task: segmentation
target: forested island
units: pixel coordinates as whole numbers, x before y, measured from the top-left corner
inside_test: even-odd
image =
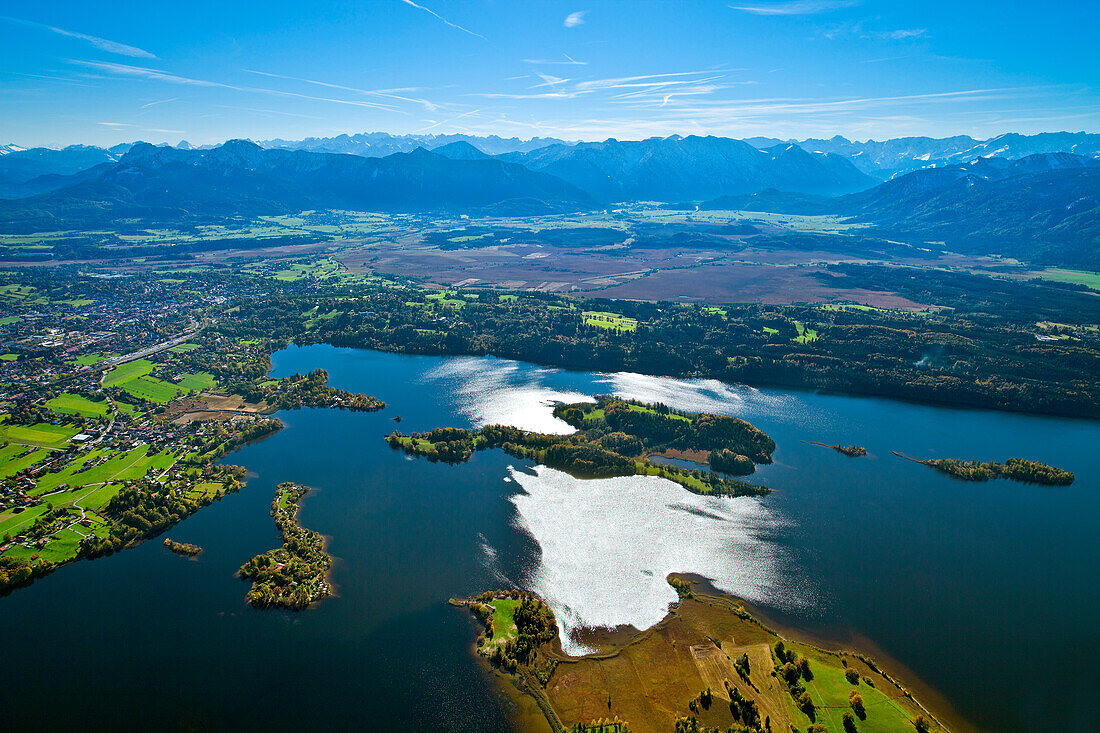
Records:
[[[926,733],[947,730],[938,719],[872,659],[857,651],[831,651],[799,639],[781,636],[757,620],[737,599],[706,589],[696,589],[687,577],[669,576],[679,598],[664,620],[644,632],[607,630],[586,641],[596,650],[580,658],[563,653],[552,610],[536,595],[516,590],[494,591],[450,603],[470,610],[484,625],[474,648],[512,685],[535,701],[553,731],[576,733],[664,733],[766,733],[770,731],[851,731],[865,726],[889,733]]]
[[[438,462],[463,463],[477,450],[500,448],[515,456],[529,459],[581,478],[600,478],[635,475],[664,476],[697,494],[736,496],[769,494],[768,487],[722,476],[713,469],[736,475],[753,473],[756,463],[770,463],[775,441],[744,420],[720,415],[680,412],[659,404],[654,405],[603,395],[594,403],[558,405],[553,414],[577,429],[576,433],[564,436],[530,432],[506,426],[491,425],[475,431],[461,428],[437,428],[429,432],[406,435],[396,431],[385,438],[391,447]],[[688,469],[651,462],[649,456],[671,450],[709,457],[711,470]]]
[[[324,538],[319,533],[302,527],[297,521],[303,497],[311,490],[307,487],[291,483],[282,483],[277,488],[270,510],[285,542],[282,547],[256,556],[243,565],[239,572],[240,578],[253,580],[253,585],[247,595],[247,602],[255,608],[279,607],[300,611],[332,594],[328,576],[333,558],[326,552]]]
[[[895,455],[927,466],[961,480],[982,482],[997,478],[1003,478],[1019,482],[1055,486],[1068,486],[1074,482],[1076,476],[1071,472],[1039,462],[1016,458],[1009,458],[1004,463],[994,462],[970,461],[955,459],[932,459],[922,460],[910,458],[895,451]]]
[[[169,538],[165,538],[164,543],[165,547],[171,551],[182,556],[189,557],[195,557],[203,551],[203,548],[197,545],[174,541]]]

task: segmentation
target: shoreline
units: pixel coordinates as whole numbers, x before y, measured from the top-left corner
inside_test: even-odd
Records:
[[[962,716],[944,693],[922,679],[908,667],[887,652],[872,639],[852,630],[848,631],[845,639],[830,635],[822,630],[778,621],[765,607],[717,589],[706,578],[692,574],[676,574],[695,583],[701,595],[712,595],[725,598],[743,606],[763,628],[779,637],[819,648],[829,652],[859,655],[872,659],[894,683],[903,689],[911,691],[915,702],[943,725],[954,733],[979,733],[984,730]]]
[[[981,729],[961,716],[943,694],[917,677],[912,671],[885,652],[871,640],[854,633],[846,640],[831,638],[815,630],[777,622],[764,608],[731,594],[718,590],[707,580],[698,575],[674,573],[669,578],[688,580],[693,588],[689,598],[698,603],[729,612],[754,625],[777,641],[799,645],[842,658],[848,657],[862,661],[898,690],[900,697],[904,697],[942,730],[954,733],[979,733]],[[607,629],[591,629],[589,642],[597,645],[597,651],[577,657],[569,656],[562,650],[560,635],[556,634],[543,651],[558,669],[584,663],[616,660],[627,649],[642,645],[658,636],[665,637],[684,609],[684,597],[680,598],[660,621],[643,631],[627,625]],[[508,712],[519,730],[531,730],[531,712],[543,713],[545,726],[539,730],[566,731],[575,720],[563,721],[546,690],[530,690],[531,682],[528,674],[507,672],[494,666],[473,641],[467,648],[487,674],[486,681],[525,713],[521,716]],[[451,599],[450,605],[469,609],[469,599]],[[542,709],[543,704],[550,708],[550,713]]]

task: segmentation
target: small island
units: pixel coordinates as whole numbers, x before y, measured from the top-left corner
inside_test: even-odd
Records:
[[[438,428],[425,433],[403,434],[395,431],[385,438],[391,447],[438,462],[465,463],[477,449],[500,448],[514,456],[531,459],[580,478],[601,478],[636,475],[653,475],[670,479],[696,494],[732,496],[762,495],[771,492],[767,487],[720,475],[746,475],[755,471],[755,464],[769,464],[776,444],[769,436],[742,419],[703,413],[693,414],[676,411],[666,406],[602,395],[595,403],[557,405],[553,414],[578,430],[570,435],[547,435],[494,424],[475,431],[462,428]],[[649,457],[656,455],[675,457],[686,456],[712,470],[707,471],[654,463]]]
[[[946,731],[939,719],[871,658],[854,650],[828,650],[802,639],[779,635],[755,618],[741,601],[710,588],[697,588],[690,578],[673,575],[668,579],[680,598],[662,622],[642,632],[626,629],[597,631],[588,642],[598,650],[583,657],[569,657],[562,650],[552,610],[536,595],[514,590],[489,592],[450,603],[469,609],[484,626],[474,648],[505,681],[533,699],[554,731],[577,733],[673,732],[692,733],[791,731],[847,731],[867,725],[876,730],[901,733]]]
[[[333,560],[326,550],[323,536],[316,532],[302,527],[297,521],[303,497],[311,490],[307,487],[291,483],[282,483],[277,488],[271,511],[284,540],[283,547],[255,556],[240,568],[240,578],[253,580],[253,585],[247,595],[247,602],[255,608],[283,608],[300,611],[332,594],[328,576]]]
[[[174,541],[169,538],[165,538],[163,545],[176,554],[187,557],[194,558],[202,552],[203,548],[197,545],[178,542]]]
[[[925,460],[913,459],[894,450],[895,455],[927,466],[961,480],[982,482],[997,478],[1003,478],[1019,482],[1055,486],[1068,486],[1074,482],[1076,476],[1071,472],[1039,462],[1016,458],[1009,458],[1004,463],[960,460],[961,459],[929,459]]]
[[[807,444],[830,448],[837,452],[849,457],[862,457],[867,455],[867,449],[861,446],[849,445],[843,445],[837,444],[833,445],[814,441],[801,441]]]

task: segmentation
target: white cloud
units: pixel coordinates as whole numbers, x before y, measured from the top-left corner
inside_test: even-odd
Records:
[[[565,60],[533,59],[522,59],[521,61],[524,63],[539,65],[574,65],[581,66],[588,65],[588,62],[584,61],[578,61],[574,59],[566,54],[563,54]]]
[[[157,100],[141,105],[138,109],[146,109],[158,105],[178,101],[178,98],[169,98],[171,99]]]
[[[577,11],[569,14],[565,19],[563,23],[564,27],[571,28],[584,24],[584,17],[588,11]]]
[[[220,83],[184,77],[168,73],[160,70],[143,67],[139,67],[111,62],[97,62],[76,60],[71,63],[118,75],[185,85],[236,89],[236,87]]]
[[[400,0],[405,4],[414,8],[424,11],[428,13],[447,25],[470,35],[487,41],[487,39],[482,35],[450,21],[428,8],[418,4],[410,0]]]
[[[73,38],[86,42],[96,48],[109,53],[137,58],[156,59],[155,55],[143,49],[94,36],[34,22],[4,16],[0,16],[8,21],[49,31],[62,36]]]
[[[733,9],[758,15],[777,16],[808,15],[824,13],[850,7],[858,4],[858,0],[789,0],[791,1],[748,6],[729,6]]]
[[[299,82],[329,88],[352,92],[365,95],[385,98],[417,104],[422,106],[429,112],[435,111],[439,106],[428,100],[400,95],[394,92],[405,90],[390,89],[374,90],[367,90],[345,86],[327,82],[277,74],[249,69],[241,69],[247,73],[273,78]]]

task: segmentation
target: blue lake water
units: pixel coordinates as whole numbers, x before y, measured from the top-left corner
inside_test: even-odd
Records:
[[[468,615],[447,606],[447,598],[511,584],[536,590],[551,600],[567,634],[588,625],[646,624],[661,616],[670,596],[664,572],[697,572],[762,606],[769,618],[840,641],[865,639],[944,695],[962,716],[989,730],[1092,730],[1100,708],[1099,612],[1100,423],[921,406],[883,400],[737,388],[710,382],[561,371],[490,358],[419,357],[313,346],[283,350],[272,358],[277,377],[324,367],[332,385],[376,395],[389,403],[379,414],[307,409],[279,414],[287,428],[226,458],[255,472],[245,489],[187,519],[168,536],[206,548],[194,563],[171,554],[157,540],[95,562],[78,562],[0,600],[0,634],[9,664],[0,696],[5,729],[217,729],[368,728],[374,730],[508,730],[510,707],[468,652],[477,628]],[[755,423],[777,440],[776,462],[754,476],[777,490],[763,499],[706,499],[653,478],[582,482],[490,450],[457,467],[409,459],[380,440],[388,431],[501,422],[539,430],[563,430],[548,405],[612,391],[685,409],[731,413]],[[253,611],[243,603],[248,585],[232,576],[242,562],[280,542],[268,511],[275,484],[290,480],[315,486],[302,508],[302,523],[329,536],[339,595],[306,612]],[[891,455],[892,449],[915,457],[1030,458],[1073,470],[1078,481],[1066,489],[1003,482],[963,483]],[[872,455],[854,460],[802,440],[865,445]]]

